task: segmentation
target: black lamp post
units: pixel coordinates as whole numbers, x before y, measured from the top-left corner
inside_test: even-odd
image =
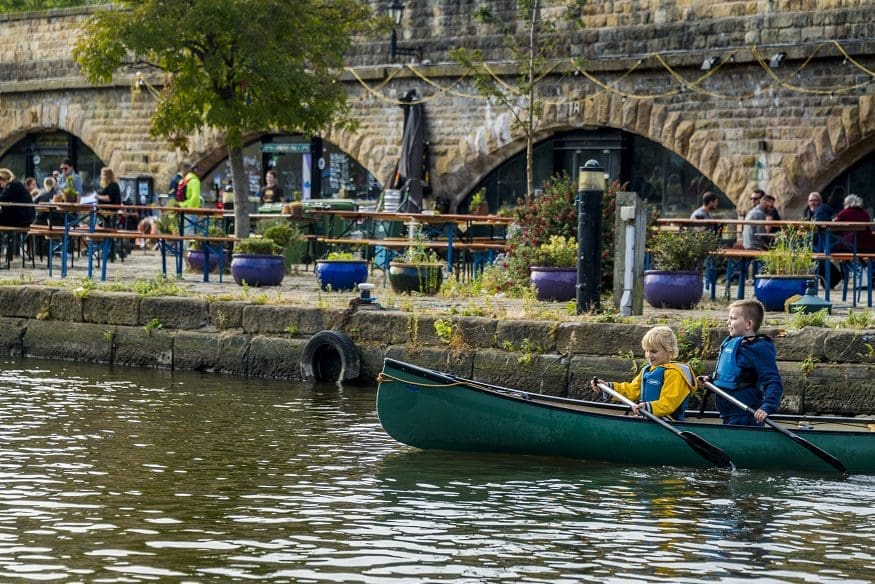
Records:
[[[599,308],[601,260],[601,221],[604,186],[604,170],[596,160],[589,160],[579,169],[578,192],[576,203],[578,214],[578,251],[576,292],[577,292],[577,314]]]
[[[416,56],[418,61],[422,61],[422,47],[405,48],[397,46],[397,36],[396,27],[400,25],[403,16],[404,4],[399,0],[390,0],[387,9],[388,14],[395,26],[392,27],[390,42],[390,57],[393,61],[399,55],[405,55]]]

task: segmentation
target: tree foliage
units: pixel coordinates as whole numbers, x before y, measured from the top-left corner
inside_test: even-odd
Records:
[[[55,8],[62,8],[102,4],[106,4],[106,0],[0,0],[0,13],[38,11],[47,10]]]
[[[353,35],[365,33],[379,21],[373,18],[369,7],[361,0],[128,0],[117,0],[114,8],[97,12],[84,23],[84,33],[72,53],[87,78],[94,83],[106,83],[123,67],[130,72],[140,67],[166,73],[152,120],[152,135],[168,138],[174,144],[183,148],[189,135],[208,126],[224,133],[231,161],[235,195],[235,208],[239,236],[248,235],[247,184],[243,171],[242,147],[244,137],[251,132],[282,131],[311,135],[331,124],[348,124],[345,88],[337,79],[343,68],[343,55],[351,43]]]

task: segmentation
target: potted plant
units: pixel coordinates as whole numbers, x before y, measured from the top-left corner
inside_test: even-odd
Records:
[[[489,208],[486,196],[486,192],[485,188],[481,188],[472,195],[469,205],[469,213],[473,215],[489,215]]]
[[[231,274],[239,285],[260,286],[279,285],[285,276],[285,267],[284,258],[281,254],[282,250],[272,239],[265,237],[259,238],[251,237],[235,243],[231,264]]]
[[[302,256],[306,253],[307,243],[303,238],[301,232],[296,226],[290,225],[286,219],[278,219],[260,223],[255,231],[263,237],[273,240],[281,249],[281,253],[284,258],[285,269],[287,273],[291,270],[292,266],[301,263]]]
[[[301,191],[295,190],[292,195],[292,201],[285,205],[283,213],[287,214],[293,217],[303,217],[303,210],[302,195]]]
[[[542,300],[567,301],[576,297],[577,270],[576,266],[577,258],[577,244],[575,239],[555,235],[550,237],[550,241],[539,246],[534,258],[530,273],[530,281],[537,291],[537,299]]]
[[[420,236],[413,245],[409,246],[403,254],[389,263],[389,270],[388,277],[392,290],[397,293],[404,293],[417,292],[427,295],[435,295],[439,290],[443,280],[443,264],[433,250],[427,248],[424,241]]]
[[[186,262],[192,272],[203,272],[205,259],[204,241],[193,240],[188,243],[188,248],[186,256]],[[214,253],[210,253],[209,258],[209,272],[214,273],[218,270],[219,260],[218,254]],[[217,225],[211,224],[208,230],[208,235],[218,237],[226,236],[224,230]],[[223,266],[227,269],[231,260],[230,255],[227,251],[223,249],[223,253],[227,256],[223,260]]]
[[[368,275],[367,262],[351,253],[347,252],[333,252],[328,254],[327,259],[317,259],[315,271],[317,280],[322,290],[352,290],[359,284],[367,281]]]
[[[651,306],[661,308],[687,309],[696,306],[701,300],[703,292],[703,268],[709,254],[718,248],[717,235],[711,230],[685,230],[677,232],[659,232],[650,239],[648,247],[655,269],[645,271],[643,293],[644,297]]]
[[[787,300],[796,295],[804,295],[808,284],[816,279],[815,268],[810,240],[810,233],[803,227],[788,227],[779,231],[775,237],[773,243],[760,260],[762,266],[761,273],[754,276],[754,295],[764,306],[766,310],[783,311]]]

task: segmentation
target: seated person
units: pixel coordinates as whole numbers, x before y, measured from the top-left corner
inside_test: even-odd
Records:
[[[16,203],[30,206],[22,206],[0,205],[0,225],[12,227],[29,227],[35,219],[35,210],[33,206],[33,198],[24,185],[16,179],[11,170],[2,167],[0,174],[0,203]]]
[[[744,225],[743,230],[743,243],[744,249],[764,250],[769,248],[770,240],[766,234],[770,231],[767,225]],[[769,221],[771,218],[769,213],[774,206],[775,199],[770,195],[763,195],[756,206],[748,212],[744,219],[747,221]]]
[[[626,383],[612,382],[608,384],[613,390],[638,403],[631,409],[637,414],[639,409],[643,409],[659,417],[665,417],[680,421],[684,419],[687,403],[696,385],[696,381],[691,369],[686,363],[671,361],[678,356],[678,340],[672,329],[666,326],[658,326],[649,330],[644,336],[641,343],[648,363],[643,366],[633,381]],[[599,379],[592,379],[592,391],[601,391],[597,384],[605,382]]]

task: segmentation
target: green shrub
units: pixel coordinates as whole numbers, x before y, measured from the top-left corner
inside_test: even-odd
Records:
[[[236,243],[234,249],[234,253],[243,254],[268,255],[277,255],[281,253],[282,249],[270,238],[262,237],[264,238],[248,238]]]

